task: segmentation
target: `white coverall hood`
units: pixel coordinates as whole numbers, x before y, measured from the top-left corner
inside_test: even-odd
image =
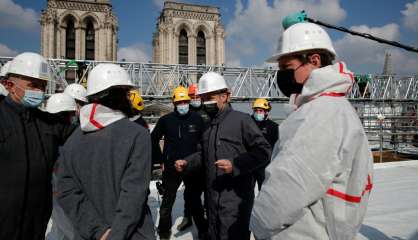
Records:
[[[255,200],[250,223],[250,229],[258,239],[287,240],[314,239],[351,240],[355,238],[365,215],[372,184],[373,159],[365,132],[356,112],[344,95],[352,87],[352,74],[347,71],[343,63],[337,63],[333,65],[314,70],[305,85],[300,95],[295,98],[295,104],[299,107],[279,126],[280,138],[274,147],[271,162],[266,169],[266,177],[258,196]]]
[[[99,130],[113,123],[126,117],[126,115],[119,111],[116,111],[99,104],[93,103],[94,104],[89,104],[82,107],[80,111],[80,122],[81,130],[85,132],[91,132]]]
[[[346,94],[350,92],[354,82],[354,78],[353,73],[348,70],[344,62],[337,62],[335,64],[313,70],[304,85],[302,91],[300,95],[293,94],[290,99],[290,103],[295,105],[298,107],[307,102],[318,97],[322,94],[333,93],[333,94],[337,93]]]

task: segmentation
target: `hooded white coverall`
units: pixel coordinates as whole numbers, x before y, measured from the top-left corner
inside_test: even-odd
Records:
[[[301,94],[295,98],[295,103],[298,107],[280,126],[280,138],[274,149],[271,162],[266,171],[266,177],[261,190],[255,201],[252,213],[250,228],[258,239],[276,239],[296,240],[313,239],[350,240],[354,239],[360,227],[365,215],[372,184],[373,160],[366,135],[356,112],[344,95],[350,91],[354,80],[352,73],[347,70],[344,63],[340,62],[333,65],[313,70],[304,86]]]

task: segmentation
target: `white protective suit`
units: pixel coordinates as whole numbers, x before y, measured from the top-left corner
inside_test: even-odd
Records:
[[[252,213],[250,228],[258,239],[273,239],[297,240],[312,239],[351,240],[355,238],[364,218],[372,185],[373,160],[366,135],[356,112],[344,95],[352,89],[353,76],[346,68],[344,63],[339,62],[333,65],[314,70],[305,84],[301,94],[295,99],[295,103],[298,107],[280,126],[280,142],[275,145],[270,165],[266,168],[266,177],[261,190],[255,201]]]

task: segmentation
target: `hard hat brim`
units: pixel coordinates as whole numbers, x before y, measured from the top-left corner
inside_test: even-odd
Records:
[[[114,87],[134,87],[136,86],[132,83],[126,83],[128,84],[114,85],[113,85],[105,89],[98,91],[94,91],[90,92],[85,96],[89,97],[96,94],[107,90]]]

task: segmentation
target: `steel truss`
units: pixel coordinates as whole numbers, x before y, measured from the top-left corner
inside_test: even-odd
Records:
[[[254,68],[215,66],[203,65],[173,65],[146,63],[124,62],[113,62],[119,64],[127,70],[133,81],[140,89],[144,97],[162,99],[170,96],[173,89],[179,85],[187,86],[192,83],[197,82],[198,78],[204,73],[208,71],[216,71],[223,75],[231,89],[233,98],[245,100],[261,97],[265,97],[280,101],[283,96],[280,92],[276,82],[277,71],[270,68]],[[371,76],[367,82],[356,82],[351,91],[348,97],[352,99],[393,100],[416,100],[418,97],[418,76],[403,77],[389,76]],[[71,82],[86,82],[87,77],[92,68],[98,64],[104,62],[94,61],[80,61],[56,59],[49,59],[50,71],[51,78],[56,81],[48,86],[48,93],[52,94],[57,91],[60,91]],[[11,58],[0,57],[0,62],[2,65]],[[66,80],[67,75],[72,75],[74,80]]]
[[[417,144],[414,139],[414,135],[418,134],[417,122],[418,102],[418,75],[409,77],[387,76],[370,76],[364,81],[356,81],[348,97],[357,111],[368,134],[371,142],[383,142],[395,148],[403,144]],[[269,68],[246,68],[242,67],[177,65],[125,62],[114,62],[126,69],[146,100],[156,103],[168,103],[173,89],[179,85],[187,86],[196,82],[202,74],[208,71],[216,71],[223,75],[231,88],[233,102],[248,102],[259,97],[269,98],[273,102],[287,102],[288,100],[280,92],[276,82],[277,70]],[[89,73],[93,67],[102,62],[94,61],[80,61],[56,59],[49,59],[50,71],[51,78],[55,80],[48,85],[48,94],[62,91],[70,82],[85,83]],[[0,57],[0,61],[2,65],[12,58]],[[381,121],[376,119],[380,113],[386,118]],[[74,80],[65,80],[72,75]]]

